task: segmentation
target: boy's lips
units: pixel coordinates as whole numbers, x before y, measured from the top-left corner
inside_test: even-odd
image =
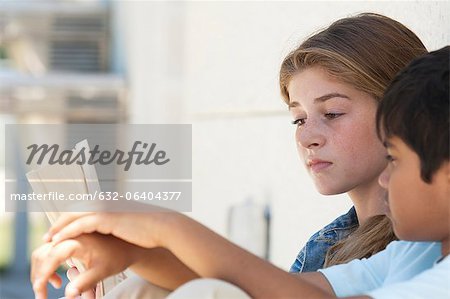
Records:
[[[319,172],[322,170],[327,168],[333,164],[332,162],[327,161],[319,159],[308,159],[307,161],[307,165],[311,170],[313,172]]]

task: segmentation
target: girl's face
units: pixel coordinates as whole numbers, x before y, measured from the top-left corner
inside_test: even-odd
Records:
[[[290,111],[296,125],[296,140],[298,151],[315,183],[319,192],[326,195],[337,194],[350,191],[354,188],[376,183],[378,176],[386,166],[385,149],[377,137],[375,127],[375,115],[377,107],[377,101],[371,96],[333,78],[321,67],[311,67],[296,74],[291,80],[288,87],[290,102]]]

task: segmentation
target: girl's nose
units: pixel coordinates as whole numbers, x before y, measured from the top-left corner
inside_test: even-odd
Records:
[[[303,147],[303,148],[312,149],[318,148],[322,147],[325,143],[325,137],[323,133],[319,128],[315,128],[315,124],[309,123],[311,124],[306,124],[301,128],[297,134],[297,143]]]

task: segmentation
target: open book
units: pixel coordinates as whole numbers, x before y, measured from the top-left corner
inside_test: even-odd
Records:
[[[52,165],[48,165],[39,169],[33,170],[27,173],[27,178],[34,192],[38,194],[49,194],[49,192],[57,192],[65,195],[67,199],[70,194],[92,194],[101,192],[100,186],[94,165],[86,163],[80,165],[73,163],[69,165],[62,165],[56,164]],[[123,271],[98,283],[96,290],[96,299],[102,298],[108,292],[127,277]],[[41,205],[51,223],[55,222],[61,214],[56,204],[51,201],[42,201]],[[87,140],[83,140],[76,145],[73,151],[77,152],[84,148],[87,153],[89,150],[89,146]],[[84,265],[79,261],[73,259],[77,269],[81,272],[85,271]],[[67,204],[71,204],[69,201]]]

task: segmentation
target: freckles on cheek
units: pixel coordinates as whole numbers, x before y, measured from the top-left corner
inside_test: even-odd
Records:
[[[362,156],[360,151],[351,140],[336,139],[333,147],[335,150],[331,154],[341,170],[341,174],[345,180],[351,180],[355,177],[355,171],[361,168]],[[360,174],[356,174],[358,176]]]
[[[354,129],[352,134],[350,138],[351,138],[350,142],[352,142],[355,153],[363,156],[380,155],[380,151],[384,152],[384,148],[381,142],[376,135],[374,127],[368,124],[366,124],[358,128]]]
[[[340,153],[342,156],[339,158],[348,159],[353,159],[351,158],[356,156],[354,155],[360,155],[361,153],[359,146],[360,141],[357,139],[360,137],[354,134],[341,135],[335,135],[336,137],[334,139],[330,140],[333,144],[333,148],[337,149],[336,150],[336,153]]]
[[[376,166],[380,160],[384,161],[384,149],[379,140],[368,131],[372,128],[368,125],[357,128],[355,126],[349,127],[347,129],[348,134],[342,134],[334,140],[335,146],[334,148],[341,154],[339,158],[346,162],[351,169],[351,173],[348,175],[353,175],[355,170],[367,171],[369,166],[370,169]]]

